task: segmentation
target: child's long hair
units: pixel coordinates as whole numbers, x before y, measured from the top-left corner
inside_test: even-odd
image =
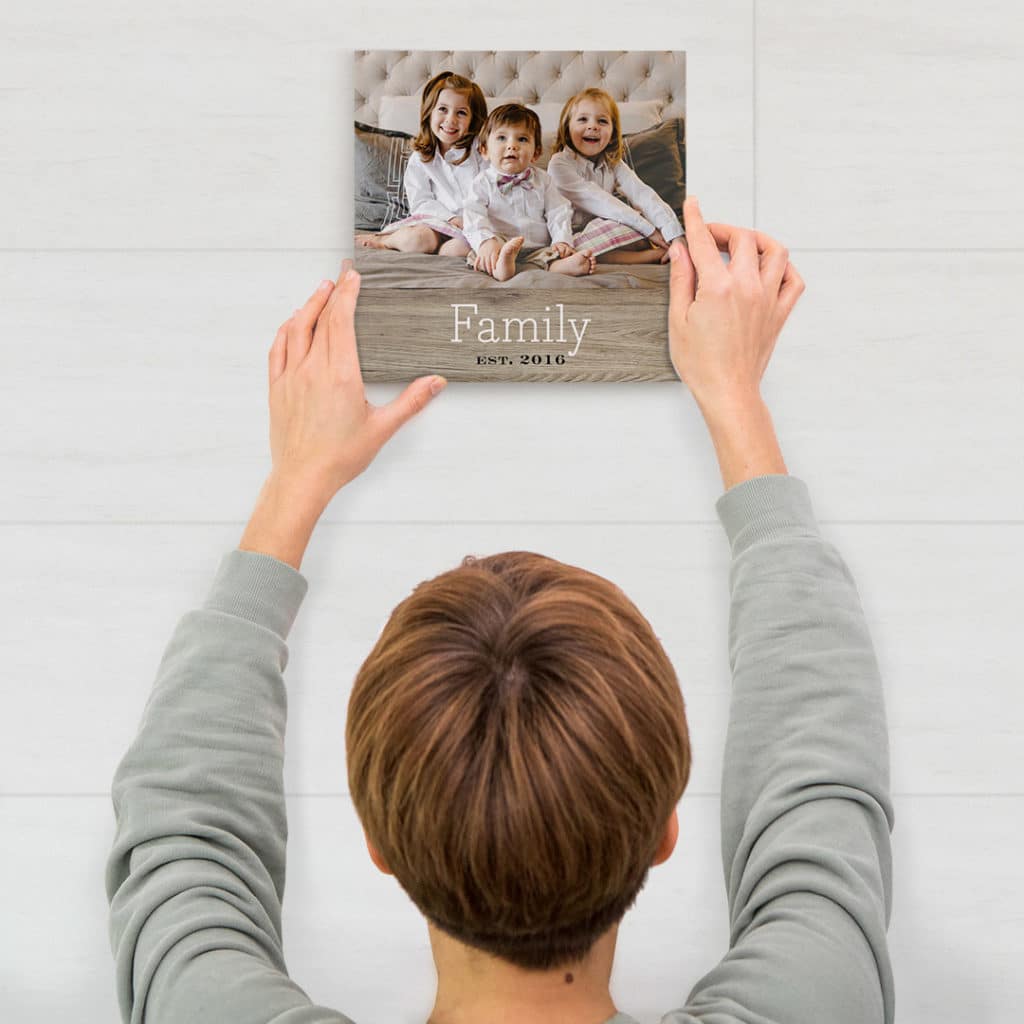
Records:
[[[430,117],[442,90],[449,89],[467,94],[470,111],[470,122],[468,130],[456,145],[465,148],[464,156],[452,162],[459,165],[469,158],[476,137],[487,116],[486,100],[480,87],[465,77],[449,71],[442,71],[427,82],[422,91],[420,113],[420,129],[412,144],[413,149],[420,153],[425,163],[432,160],[438,147],[430,126]]]
[[[583,99],[592,99],[602,102],[607,108],[612,124],[612,137],[601,155],[610,167],[614,168],[623,159],[624,149],[619,111],[615,101],[609,93],[602,89],[593,86],[582,90],[567,100],[560,115],[557,135],[552,152],[556,153],[568,147],[572,152],[579,153],[571,140],[569,125],[575,106]]]

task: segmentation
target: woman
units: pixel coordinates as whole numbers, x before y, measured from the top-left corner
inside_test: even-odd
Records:
[[[677,684],[655,636],[629,600],[600,578],[537,556],[528,565],[499,556],[487,570],[467,565],[420,585],[396,610],[354,685],[347,738],[350,786],[374,864],[397,877],[427,918],[439,978],[431,1024],[633,1022],[614,1006],[608,987],[619,921],[653,866],[671,855],[679,831],[675,805],[688,779],[689,745]],[[759,233],[703,222],[695,199],[683,207],[688,247],[673,242],[669,326],[671,360],[705,416],[726,488],[716,507],[732,547],[730,653],[734,679],[722,791],[722,849],[729,900],[731,948],[693,988],[679,1021],[826,1020],[833,1024],[894,1020],[893,983],[886,936],[891,903],[891,829],[886,722],[878,671],[853,579],[835,549],[821,538],[804,483],[788,476],[759,386],[779,332],[804,287],[783,246]],[[314,524],[339,488],[363,471],[386,440],[429,401],[437,380],[423,377],[381,409],[366,403],[352,326],[359,277],[345,272],[281,326],[269,355],[272,469],[238,549],[226,555],[206,604],[183,618],[166,654],[138,736],[117,770],[112,791],[118,827],[106,877],[120,1004],[125,1021],[344,1022],[349,1018],[312,1002],[286,974],[280,935],[286,840],[283,768],[285,641],[308,584],[298,571]],[[552,614],[564,615],[559,640],[512,648],[514,630],[485,645],[459,623],[480,611],[476,587],[513,595],[519,634]],[[462,790],[395,741],[433,737],[441,754],[479,724],[492,744]],[[447,685],[467,667],[466,657],[480,658],[494,699],[475,705],[472,678],[457,707],[435,704],[433,722],[421,713],[433,690],[415,682],[447,657],[432,685]],[[562,744],[529,758],[528,741],[557,723]],[[524,703],[543,687],[569,705],[569,717],[555,721],[552,701]],[[482,820],[503,825],[498,858],[490,857]],[[440,820],[452,837],[448,846],[420,842]],[[634,689],[616,706],[608,679]],[[594,709],[612,700],[593,744]],[[574,699],[574,692],[595,681],[596,701]],[[543,681],[527,664],[538,651],[544,656]],[[532,830],[528,836],[504,827],[513,815]],[[505,770],[527,758],[519,782]],[[499,737],[511,743],[519,762],[502,753]],[[559,779],[550,765],[570,766],[574,774]],[[646,763],[648,735],[661,746]],[[555,802],[540,816],[545,787]],[[552,838],[559,844],[559,859],[542,845]],[[561,600],[563,582],[578,598]]]

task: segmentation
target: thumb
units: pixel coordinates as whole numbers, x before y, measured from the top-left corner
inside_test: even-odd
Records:
[[[446,379],[438,375],[430,375],[411,382],[398,396],[385,406],[380,407],[377,411],[383,443],[387,441],[397,430],[426,406],[434,396],[447,385]]]
[[[695,289],[696,271],[687,247],[681,238],[675,238],[667,251],[671,262],[670,277],[670,298],[669,305],[670,313],[685,316],[695,297]]]

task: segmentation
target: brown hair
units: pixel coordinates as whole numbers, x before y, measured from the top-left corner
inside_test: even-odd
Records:
[[[512,551],[477,559],[468,555],[459,566],[419,585],[396,607],[356,677],[350,697],[345,737],[349,791],[367,837],[414,904],[433,925],[459,941],[526,969],[546,970],[583,960],[597,940],[633,906],[690,776],[691,752],[683,699],[672,665],[648,621],[618,587],[598,575],[532,552]]]
[[[553,149],[554,154],[567,147],[574,152],[580,153],[572,143],[569,128],[569,124],[576,105],[580,100],[587,98],[600,101],[607,107],[612,124],[612,135],[608,144],[600,155],[605,159],[609,166],[613,168],[623,159],[624,151],[619,110],[613,97],[604,90],[594,87],[589,87],[579,92],[567,100],[560,115],[557,134]]]
[[[515,127],[524,126],[534,135],[535,155],[539,156],[542,152],[542,141],[541,122],[536,112],[521,104],[515,103],[508,103],[495,108],[489,114],[480,131],[481,146],[485,147],[490,132],[499,127]]]
[[[487,116],[486,100],[480,87],[467,78],[449,71],[442,71],[428,81],[422,90],[420,110],[420,129],[412,143],[412,148],[419,153],[425,162],[432,160],[439,146],[430,128],[430,118],[441,92],[447,88],[467,95],[470,112],[470,124],[466,133],[456,145],[460,148],[465,147],[464,155],[452,163],[459,165],[469,158],[473,144]]]

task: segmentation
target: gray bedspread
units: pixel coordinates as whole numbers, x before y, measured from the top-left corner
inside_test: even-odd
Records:
[[[598,288],[615,289],[668,289],[670,264],[645,264],[633,266],[599,264],[594,273],[585,277],[574,277],[534,268],[522,270],[507,282],[498,282],[485,273],[469,269],[463,257],[403,253],[391,250],[379,250],[356,246],[354,254],[355,265],[362,278],[362,287],[406,288],[511,289],[531,288],[564,291]]]

